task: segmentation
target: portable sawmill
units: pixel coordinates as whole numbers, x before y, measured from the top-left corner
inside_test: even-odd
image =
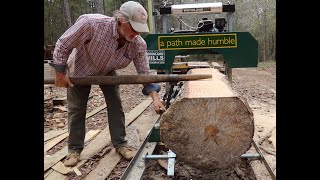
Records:
[[[258,61],[258,42],[249,32],[232,32],[233,14],[235,10],[235,5],[216,2],[210,3],[168,5],[164,3],[156,13],[149,9],[153,13],[149,18],[150,24],[154,24],[154,16],[161,16],[163,33],[151,33],[145,36],[150,64],[150,68],[166,74],[172,74],[177,65],[188,69],[187,75],[211,74],[213,78],[193,81],[166,83],[166,93],[163,98],[166,103],[167,109],[159,118],[155,125],[120,179],[135,179],[136,175],[143,172],[142,164],[146,163],[148,159],[166,159],[168,164],[167,171],[167,176],[174,176],[174,165],[176,158],[195,168],[212,170],[227,167],[234,164],[240,158],[247,157],[257,157],[246,153],[252,146],[254,131],[254,123],[253,114],[247,102],[231,88],[232,78],[232,68],[238,68],[257,67]],[[193,68],[174,62],[177,57],[181,58],[196,54],[221,54],[224,60],[223,65],[226,70],[222,71],[212,66],[203,68]],[[169,32],[168,19],[169,15],[192,15],[194,14],[220,14],[226,16],[211,20],[204,18],[198,21],[197,30],[176,30]],[[164,155],[146,153],[145,149],[157,147],[154,143],[162,144],[168,149],[168,153]],[[149,1],[149,7],[152,7],[153,1]],[[154,30],[153,25],[149,29]]]
[[[112,77],[92,77],[81,79],[73,79],[81,84],[132,84],[156,82],[166,82],[166,92],[163,98],[166,104],[167,110],[161,115],[120,179],[137,179],[137,174],[142,175],[144,168],[143,164],[149,159],[168,159],[167,176],[173,176],[175,159],[179,159],[189,165],[199,169],[215,169],[228,167],[236,162],[240,157],[255,157],[245,153],[251,148],[254,134],[254,121],[252,112],[246,101],[231,88],[232,76],[232,68],[238,68],[257,67],[258,61],[258,42],[249,32],[236,32],[232,30],[233,16],[235,5],[218,2],[207,3],[168,5],[164,2],[158,11],[154,11],[149,7],[153,7],[153,0],[148,1],[149,22],[151,33],[144,37],[146,42],[150,68],[167,74],[160,80],[154,75],[147,78],[140,76],[128,81],[128,77],[117,77],[118,79],[112,79]],[[180,63],[181,67],[187,69],[186,78],[182,78],[182,75],[173,76],[173,71],[179,64],[174,62],[175,58],[196,54],[221,54],[224,60],[223,65],[225,70],[223,72],[211,66],[203,68],[189,68],[188,64]],[[168,20],[169,15],[192,15],[194,14],[220,14],[226,17],[212,20],[205,18],[200,19],[195,30],[175,30],[169,33]],[[168,150],[168,155],[145,154],[144,148],[155,149],[155,144],[162,143]],[[158,16],[162,18],[163,33],[154,33],[154,18]],[[55,79],[46,79],[45,83],[53,84]],[[132,173],[133,168],[139,166],[139,172]],[[125,79],[120,82],[119,78]]]

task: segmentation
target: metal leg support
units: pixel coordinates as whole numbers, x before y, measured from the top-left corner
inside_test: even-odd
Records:
[[[253,139],[252,143],[254,147],[258,153],[259,154],[244,154],[239,157],[244,158],[257,158],[262,161],[265,165],[273,180],[276,180],[276,176],[271,168],[270,164],[267,161],[263,155],[260,149],[254,140]]]
[[[167,177],[168,176],[174,176],[174,166],[175,162],[176,154],[174,153],[170,150],[169,150],[167,155],[146,155],[142,158],[145,159],[167,159],[168,163]]]

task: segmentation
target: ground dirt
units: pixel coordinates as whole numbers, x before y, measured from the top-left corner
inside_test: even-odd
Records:
[[[270,165],[272,170],[276,173],[276,71],[276,66],[274,62],[268,62],[259,64],[258,68],[245,68],[233,69],[232,82],[231,87],[247,100],[254,114],[255,131],[254,138],[258,145],[264,157]],[[267,180],[272,179],[262,161],[248,158],[250,159],[240,159],[238,163],[228,168],[209,171],[195,169],[181,162],[177,159],[175,165],[175,177],[168,177],[164,168],[155,160],[150,161],[147,165],[147,167],[142,179],[194,179],[236,180],[240,179],[247,180]],[[44,133],[54,129],[67,129],[67,103],[59,106],[53,105],[52,100],[56,98],[66,98],[66,90],[63,88],[58,88],[51,85],[45,85],[44,94]],[[127,113],[148,97],[141,94],[142,85],[121,85],[120,90],[124,111]],[[82,172],[82,176],[69,175],[69,179],[81,179],[95,167],[102,156],[111,150],[112,145],[109,145],[98,154],[85,163],[79,170]],[[96,129],[103,129],[108,126],[107,119],[107,112],[104,110],[99,113],[89,118],[86,124],[87,130]],[[93,85],[91,92],[87,110],[89,112],[105,103],[103,95],[98,86]],[[107,179],[112,180],[119,179],[129,162],[122,159]],[[49,155],[54,153],[66,146],[68,138],[67,138],[45,153]],[[118,74],[137,74],[132,63],[126,68],[118,71]],[[160,95],[162,97],[165,91],[165,84],[161,82],[162,88]],[[253,154],[257,153],[253,147],[247,152]],[[146,111],[147,113],[154,111],[151,105]]]

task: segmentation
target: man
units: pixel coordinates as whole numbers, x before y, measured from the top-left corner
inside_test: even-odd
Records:
[[[133,1],[128,1],[122,5],[118,11],[111,17],[99,14],[89,14],[81,15],[73,25],[57,40],[53,56],[53,61],[52,65],[56,70],[55,85],[58,87],[67,87],[67,93],[69,130],[68,153],[67,157],[64,163],[67,166],[74,166],[79,162],[80,154],[84,147],[86,107],[91,87],[90,85],[73,85],[67,76],[93,76],[116,75],[115,70],[125,68],[132,60],[136,68],[138,74],[150,74],[148,58],[146,51],[146,43],[139,33],[148,33],[149,31],[147,24],[147,13],[141,4]],[[125,118],[119,94],[119,86],[111,86],[99,85],[104,95],[107,105],[109,127],[112,143],[118,153],[123,156],[126,160],[130,160],[135,155],[136,150],[128,146],[125,138],[126,134],[125,127]],[[148,95],[152,97],[155,110],[158,113],[165,108],[158,95],[160,88],[158,84],[149,83],[151,84],[144,84],[142,91],[143,95]],[[65,74],[68,68],[68,75]]]

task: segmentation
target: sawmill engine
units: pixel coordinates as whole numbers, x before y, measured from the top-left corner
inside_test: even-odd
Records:
[[[215,20],[215,24],[212,20],[208,20],[208,18],[201,18],[203,19],[199,21],[197,27],[197,32],[220,32],[224,31],[224,28],[226,23],[225,18],[216,18]]]

